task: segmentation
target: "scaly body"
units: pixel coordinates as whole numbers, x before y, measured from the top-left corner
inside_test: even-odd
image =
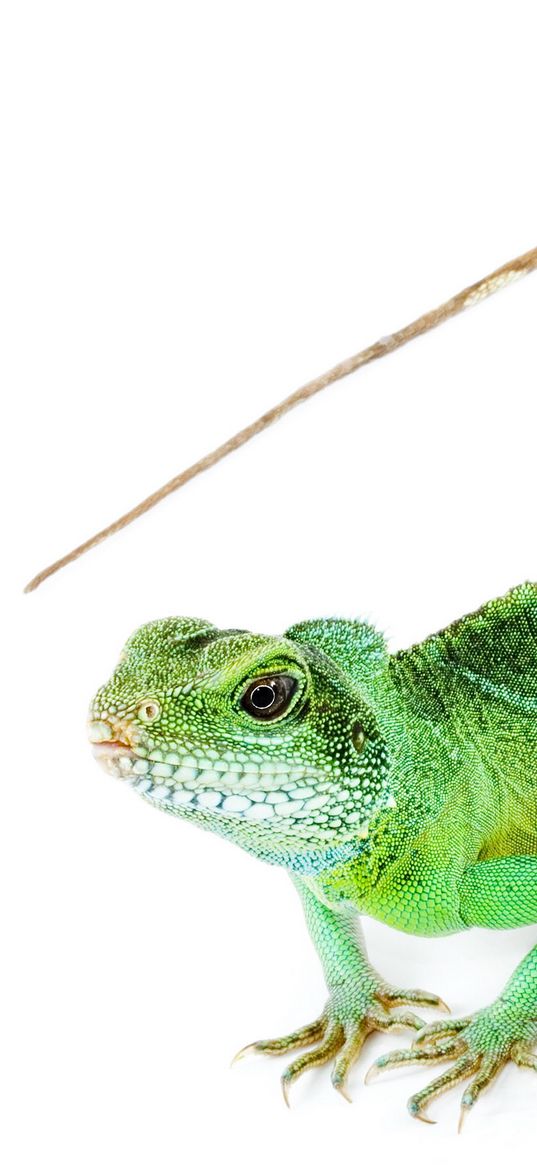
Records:
[[[359,914],[367,914],[411,934],[442,935],[472,926],[506,928],[537,922],[537,586],[525,584],[413,648],[390,656],[382,637],[366,624],[328,618],[297,625],[280,638],[218,630],[202,620],[169,619],[146,625],[133,635],[110,682],[99,691],[92,705],[90,735],[100,759],[159,807],[229,837],[263,860],[286,866],[301,896],[309,928],[321,959],[330,996],[321,1018],[284,1038],[257,1042],[251,1049],[277,1054],[311,1045],[283,1073],[284,1090],[305,1069],[333,1059],[332,1083],[345,1094],[346,1076],[369,1031],[406,1026],[418,1032],[412,1049],[380,1058],[374,1072],[407,1062],[451,1062],[444,1075],[409,1101],[410,1113],[421,1118],[430,1099],[457,1080],[470,1079],[462,1099],[464,1113],[509,1059],[534,1069],[537,1038],[537,948],[528,954],[496,1002],[464,1020],[446,1020],[426,1026],[410,1011],[391,1011],[399,1005],[442,1005],[429,992],[392,988],[369,966],[359,931]]]

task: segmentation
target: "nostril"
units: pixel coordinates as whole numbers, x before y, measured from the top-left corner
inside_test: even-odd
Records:
[[[113,736],[112,728],[105,722],[101,720],[99,721],[90,721],[88,725],[88,735],[91,743],[101,743],[111,741]]]
[[[144,722],[153,722],[159,718],[161,711],[160,706],[156,700],[144,700],[139,705],[137,709],[137,713],[140,720]]]

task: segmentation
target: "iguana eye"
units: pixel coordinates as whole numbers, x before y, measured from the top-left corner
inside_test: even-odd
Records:
[[[289,705],[297,687],[297,681],[290,675],[276,675],[274,676],[259,677],[250,684],[242,698],[241,705],[248,714],[258,719],[265,720],[271,720],[282,714]]]

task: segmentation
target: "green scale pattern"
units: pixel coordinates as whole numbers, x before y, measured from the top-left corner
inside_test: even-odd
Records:
[[[408,650],[391,655],[383,637],[367,623],[335,619],[308,621],[290,628],[282,638],[220,630],[199,619],[168,618],[143,626],[130,639],[110,680],[98,691],[90,710],[90,737],[101,762],[159,808],[228,837],[259,858],[286,867],[302,899],[307,925],[322,962],[329,998],[320,1018],[283,1038],[258,1041],[247,1049],[275,1055],[299,1049],[282,1078],[286,1099],[290,1083],[309,1067],[332,1061],[332,1083],[345,1097],[348,1072],[370,1031],[410,1027],[416,1037],[410,1049],[379,1058],[368,1077],[399,1064],[446,1061],[444,1074],[409,1100],[409,1112],[424,1121],[430,1100],[463,1079],[462,1117],[509,1060],[537,1070],[537,946],[524,959],[496,1001],[472,1016],[424,1024],[407,1006],[444,1006],[435,994],[416,989],[400,989],[384,981],[368,964],[358,918],[364,913],[410,934],[443,935],[474,926],[505,929],[537,922],[537,585],[527,582]],[[274,698],[274,711],[260,713],[251,701]]]

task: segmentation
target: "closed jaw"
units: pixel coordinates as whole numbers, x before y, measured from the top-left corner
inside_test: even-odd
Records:
[[[136,753],[127,749],[116,750],[104,743],[95,745],[95,753],[108,770],[124,779],[146,799],[172,812],[203,811],[248,822],[300,823],[305,818],[322,833],[336,825],[334,818],[347,816],[351,806],[344,805],[349,795],[341,783],[310,767],[288,767],[280,761],[272,765],[263,758],[262,763],[218,758],[197,757],[156,749],[149,751],[138,748]],[[363,819],[363,814],[354,813],[354,822]]]

